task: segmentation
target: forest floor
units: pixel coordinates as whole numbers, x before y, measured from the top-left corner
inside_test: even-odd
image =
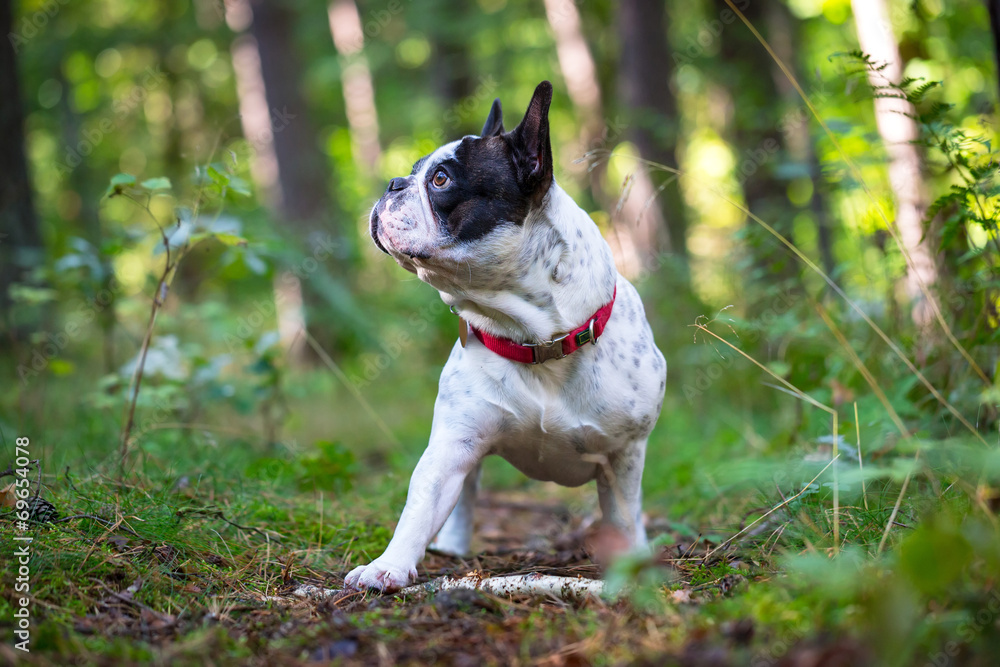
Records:
[[[784,443],[782,414],[797,428],[798,413],[761,412],[759,430],[712,430],[725,419],[681,404],[664,411],[670,423],[651,444],[643,476],[646,531],[658,548],[649,556],[620,558],[604,570],[594,562],[608,537],[594,524],[598,509],[593,484],[571,489],[529,480],[496,456],[484,462],[483,491],[476,511],[475,558],[462,560],[430,552],[420,565],[417,589],[384,595],[343,590],[343,578],[352,568],[378,557],[390,539],[407,494],[407,481],[423,448],[433,395],[424,378],[402,373],[379,384],[393,401],[372,395],[398,436],[394,442],[357,417],[358,407],[317,373],[288,382],[297,411],[288,421],[296,436],[261,441],[252,404],[246,415],[217,413],[213,427],[197,416],[148,424],[119,471],[116,407],[94,409],[95,396],[60,387],[16,434],[7,432],[0,470],[14,460],[13,436],[30,435],[43,470],[29,469],[32,491],[53,505],[60,518],[19,531],[9,503],[11,476],[0,478],[0,665],[228,665],[401,664],[787,666],[881,665],[994,666],[1000,650],[1000,550],[993,487],[973,485],[999,461],[957,444],[920,450],[927,467],[900,493],[912,468],[874,454],[864,469],[885,469],[862,486],[849,476],[857,463],[832,460],[830,445],[809,434],[774,457],[747,448],[742,441]],[[424,585],[444,577],[532,574],[604,580],[609,596],[579,600],[547,595],[498,596],[474,590],[432,592]],[[834,509],[831,484],[819,476],[840,462],[840,504]],[[17,649],[21,608],[28,608],[29,653]],[[32,537],[24,575],[20,561],[23,536]],[[339,441],[321,439],[324,433],[342,433]]]
[[[704,539],[671,534],[668,525],[652,517],[649,528],[664,544],[656,557],[631,566],[647,570],[658,603],[653,610],[634,597],[569,601],[550,596],[499,597],[471,590],[379,595],[341,589],[349,567],[370,557],[364,539],[384,543],[384,530],[368,536],[360,524],[346,525],[337,544],[303,550],[290,548],[279,520],[256,527],[232,524],[217,507],[167,507],[182,530],[158,539],[149,535],[165,528],[155,519],[158,500],[134,488],[124,495],[145,499],[144,507],[120,507],[115,519],[114,510],[35,529],[31,653],[16,651],[11,640],[0,643],[0,662],[42,665],[212,664],[305,665],[333,661],[338,664],[573,665],[607,664],[758,665],[864,665],[869,652],[852,638],[782,629],[780,619],[754,619],[752,608],[707,610],[721,601],[736,599],[774,574],[753,558],[741,558],[739,548],[705,558],[713,546]],[[487,494],[479,502],[477,533],[479,555],[467,561],[430,552],[421,565],[419,583],[476,572],[491,575],[538,573],[578,578],[600,578],[602,573],[587,554],[597,531],[545,486],[530,494],[520,491]],[[217,532],[228,524],[225,555],[205,546],[197,534]],[[13,521],[0,520],[3,545],[11,544]],[[294,520],[295,510],[274,511],[274,519]],[[326,594],[301,595],[307,584]],[[11,568],[5,568],[4,588],[10,591]],[[4,610],[0,627],[9,625],[10,610]],[[330,552],[342,555],[341,563],[329,558]]]

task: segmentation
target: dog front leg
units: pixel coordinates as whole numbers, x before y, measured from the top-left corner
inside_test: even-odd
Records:
[[[474,509],[481,473],[481,464],[478,464],[466,477],[457,503],[431,545],[431,549],[444,553],[461,557],[469,555],[471,540],[474,524]]]
[[[468,476],[479,465],[481,458],[469,450],[460,439],[445,438],[433,439],[421,457],[410,480],[406,503],[395,532],[385,552],[370,564],[356,568],[347,575],[344,585],[357,589],[366,588],[389,591],[404,587],[413,581],[417,575],[416,568],[432,538],[436,535],[454,508]]]

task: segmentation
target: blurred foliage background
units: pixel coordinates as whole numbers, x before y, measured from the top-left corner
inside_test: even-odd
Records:
[[[367,213],[389,180],[443,142],[478,132],[495,96],[501,99],[513,128],[538,82],[549,78],[556,88],[551,117],[557,179],[605,232],[623,272],[637,284],[670,369],[667,402],[650,446],[644,483],[649,514],[712,530],[727,529],[764,501],[800,488],[838,451],[841,482],[819,481],[815,514],[780,538],[792,550],[845,539],[874,554],[901,490],[907,490],[895,520],[907,526],[950,502],[994,525],[998,499],[997,402],[998,251],[995,144],[998,83],[990,4],[973,0],[837,0],[735,1],[787,71],[722,0],[412,2],[408,0],[199,0],[59,2],[3,2],[10,51],[2,71],[5,180],[0,248],[2,305],[0,429],[36,439],[46,469],[111,470],[119,464],[121,433],[154,296],[162,295],[128,444],[126,470],[171,478],[195,475],[222,490],[237,476],[341,495],[354,483],[387,475],[396,507],[428,433],[437,377],[456,336],[456,321],[435,293],[376,250],[367,234]],[[831,535],[831,492],[869,514]],[[505,463],[492,462],[486,484],[524,486]],[[781,380],[839,414],[835,434],[828,413],[809,405]],[[165,235],[178,262],[164,289]],[[766,370],[691,324],[706,325]],[[815,270],[746,211],[792,242]],[[825,272],[853,303],[843,299],[818,271]]]

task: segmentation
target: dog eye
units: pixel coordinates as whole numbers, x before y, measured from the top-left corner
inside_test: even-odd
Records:
[[[435,173],[432,179],[432,184],[437,188],[443,188],[450,182],[450,178],[444,171],[439,169]]]

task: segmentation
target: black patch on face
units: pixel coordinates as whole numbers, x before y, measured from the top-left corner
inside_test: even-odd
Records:
[[[503,224],[522,225],[531,205],[530,196],[523,192],[517,180],[510,148],[505,136],[485,138],[464,138],[456,149],[454,158],[447,159],[427,170],[424,183],[434,213],[444,229],[457,241],[471,241],[481,238]],[[449,183],[443,188],[436,188],[432,181],[438,170],[443,170],[449,177]]]
[[[500,101],[496,100],[492,107],[481,137],[467,137],[461,141],[454,156],[428,168],[425,173],[425,181],[418,186],[426,189],[432,209],[442,230],[457,241],[473,241],[483,237],[499,226],[507,224],[521,225],[532,207],[540,204],[553,181],[552,157],[549,136],[548,113],[553,91],[549,81],[542,81],[536,89],[522,121],[512,132],[504,132]],[[450,179],[444,187],[435,187],[432,182],[438,170],[443,170]],[[410,177],[417,175],[423,168],[430,156],[426,156],[415,162]],[[371,230],[376,243],[377,215],[372,215]],[[390,182],[389,191],[399,189],[392,184],[405,179],[394,179]],[[394,212],[397,204],[390,204],[390,211]]]

